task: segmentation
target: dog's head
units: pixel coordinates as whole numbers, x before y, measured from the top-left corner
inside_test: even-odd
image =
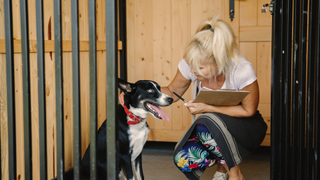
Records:
[[[159,106],[169,106],[174,101],[171,97],[165,94],[160,91],[160,86],[156,82],[148,80],[140,80],[133,84],[122,80],[118,78],[118,83],[119,87],[125,94],[124,99],[125,105],[129,108],[131,112],[137,115],[142,117],[146,117],[148,113],[152,114],[155,118],[159,119],[163,119],[169,121],[168,116],[161,110]]]

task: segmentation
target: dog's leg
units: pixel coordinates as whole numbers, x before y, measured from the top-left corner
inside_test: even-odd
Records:
[[[135,180],[134,177],[133,167],[131,163],[131,157],[130,155],[126,155],[126,156],[121,157],[120,161],[122,173],[123,177],[125,177],[125,179],[130,180]]]
[[[134,165],[132,165],[134,169],[133,168],[134,174],[137,180],[144,180],[144,178],[142,166],[142,152],[136,159],[136,160],[131,163]]]

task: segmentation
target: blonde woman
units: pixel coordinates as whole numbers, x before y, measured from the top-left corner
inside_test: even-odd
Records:
[[[191,41],[186,48],[183,59],[179,62],[178,70],[172,82],[166,87],[162,87],[161,91],[169,95],[173,98],[175,103],[179,98],[172,93],[174,92],[182,96],[189,87],[192,82],[197,92],[204,90],[230,89],[251,91],[240,104],[235,106],[214,106],[202,103],[194,103],[192,100],[184,104],[189,110],[191,114],[201,114],[177,144],[174,153],[174,163],[185,175],[189,180],[198,180],[205,169],[217,164],[217,171],[212,180],[240,180],[244,179],[238,164],[253,151],[259,147],[265,136],[267,126],[257,109],[259,102],[259,89],[256,75],[250,62],[239,55],[234,34],[228,23],[215,17],[201,23],[198,27],[196,33]],[[123,97],[120,96],[120,103],[123,103]]]

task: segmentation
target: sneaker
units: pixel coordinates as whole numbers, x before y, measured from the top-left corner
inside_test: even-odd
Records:
[[[228,178],[228,174],[227,173],[223,173],[216,171],[216,174],[215,172],[214,176],[212,180],[227,180]]]

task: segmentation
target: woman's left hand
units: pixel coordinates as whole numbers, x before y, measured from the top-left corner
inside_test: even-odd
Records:
[[[194,100],[190,100],[190,101],[184,104],[189,110],[191,114],[197,114],[205,112],[205,109],[207,105],[203,103],[193,103]]]

